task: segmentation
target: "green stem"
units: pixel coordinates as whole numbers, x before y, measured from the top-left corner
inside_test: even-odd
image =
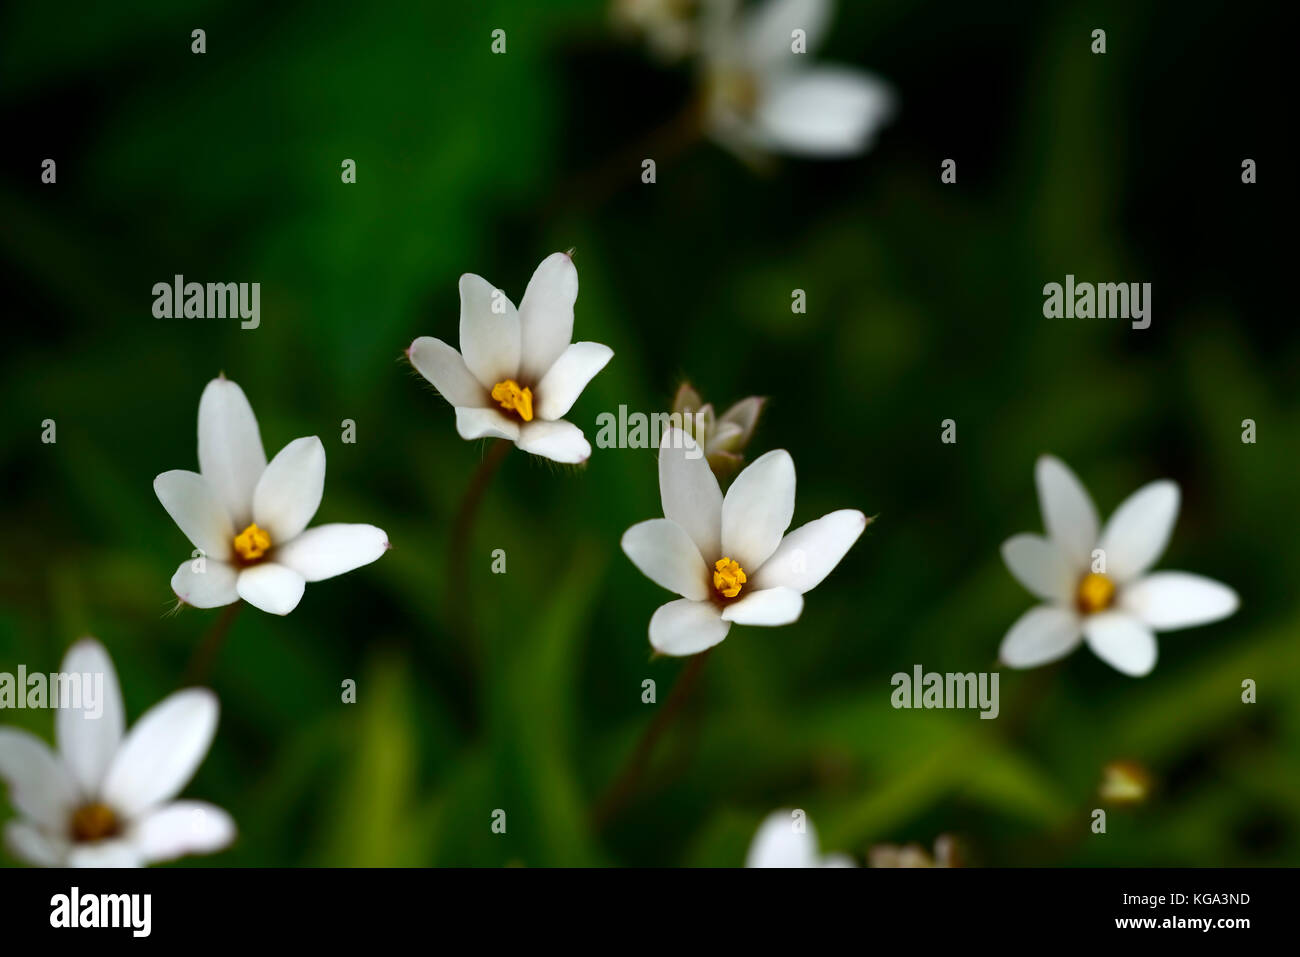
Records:
[[[652,757],[659,741],[689,699],[712,648],[692,657],[677,680],[667,701],[643,734],[620,773],[593,807],[593,819],[597,829],[602,829],[618,814],[631,798]]]

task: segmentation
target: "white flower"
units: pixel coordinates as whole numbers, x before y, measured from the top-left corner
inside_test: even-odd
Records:
[[[433,336],[417,338],[406,353],[414,366],[455,408],[457,432],[464,438],[500,437],[511,441],[524,451],[563,463],[579,463],[589,458],[592,449],[578,427],[563,419],[591,379],[602,369],[614,354],[608,346],[593,342],[571,343],[578,286],[577,271],[568,253],[554,253],[537,266],[517,310],[504,293],[474,273],[460,277],[460,352]]]
[[[679,60],[695,47],[695,25],[692,18],[694,0],[612,0],[611,19],[616,30],[627,33],[639,33],[644,35],[651,52],[665,62]]]
[[[377,560],[390,545],[384,530],[366,524],[329,524],[306,529],[321,502],[326,468],[325,449],[317,436],[294,439],[267,464],[256,418],[241,388],[222,376],[208,383],[200,399],[198,418],[198,456],[201,474],[182,470],[163,472],[154,480],[154,490],[165,509],[200,553],[180,565],[170,582],[174,592],[185,604],[210,609],[242,599],[266,612],[285,616],[298,605],[307,582],[324,580]]]
[[[1141,676],[1151,672],[1157,660],[1156,632],[1206,624],[1229,616],[1238,608],[1238,597],[1231,588],[1205,577],[1174,571],[1145,574],[1165,550],[1179,510],[1179,487],[1170,480],[1152,482],[1125,499],[1101,531],[1095,505],[1076,476],[1059,459],[1043,455],[1036,464],[1036,482],[1047,537],[1019,534],[1004,542],[1002,554],[1007,567],[1020,583],[1046,603],[1030,609],[1009,629],[1000,649],[1001,660],[1013,668],[1030,668],[1061,658],[1085,640],[1097,656],[1126,675]]]
[[[702,447],[711,467],[717,475],[725,475],[737,468],[743,460],[743,451],[752,437],[767,400],[757,396],[751,396],[734,403],[722,416],[717,416],[711,403],[704,403],[696,390],[686,382],[679,387],[672,411],[682,415],[684,428]]]
[[[225,848],[233,839],[236,827],[226,811],[205,802],[173,799],[190,780],[209,749],[218,720],[218,700],[208,689],[177,691],[146,712],[124,737],[124,705],[113,663],[101,643],[87,637],[70,648],[60,668],[62,674],[103,675],[102,714],[95,718],[83,707],[58,709],[56,719],[57,756],[41,739],[21,730],[0,726],[0,779],[8,784],[10,801],[20,817],[5,824],[6,845],[15,856],[39,866],[132,867]]]
[[[717,480],[694,440],[681,430],[670,428],[663,435],[659,460],[660,491],[665,517],[635,524],[622,536],[622,548],[635,565],[656,583],[684,597],[659,607],[650,620],[649,639],[659,653],[678,656],[696,654],[723,641],[732,624],[775,626],[795,622],[803,608],[803,594],[816,586],[834,569],[868,524],[862,512],[849,509],[833,512],[786,535],[794,511],[795,469],[789,453],[779,449],[761,456],[738,475],[724,497]]]
[[[749,868],[797,868],[856,867],[851,858],[844,854],[821,855],[815,829],[802,813],[789,810],[777,810],[765,819],[752,841],[748,851],[745,866]]]
[[[845,157],[868,150],[878,129],[893,116],[894,98],[887,84],[867,73],[847,66],[809,65],[810,57],[825,35],[833,10],[832,0],[767,0],[743,16],[735,3],[718,1],[707,8],[703,47],[703,73],[706,125],[714,139],[745,157],[777,152],[817,157]],[[795,30],[803,30],[806,52],[795,52]]]

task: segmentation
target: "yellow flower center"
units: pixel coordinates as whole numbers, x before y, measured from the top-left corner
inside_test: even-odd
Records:
[[[527,387],[521,387],[514,379],[506,379],[496,384],[491,391],[491,397],[498,402],[503,409],[516,412],[524,422],[530,422],[533,417],[533,394],[531,389]]]
[[[70,829],[73,840],[80,843],[98,841],[116,834],[119,828],[115,813],[108,806],[98,803],[91,803],[78,808],[72,815]]]
[[[727,557],[723,557],[714,563],[713,583],[716,590],[725,598],[734,598],[739,594],[747,579],[746,573],[737,562]]]
[[[233,547],[238,557],[245,562],[251,562],[262,558],[271,546],[271,539],[267,532],[259,527],[256,523],[252,523],[235,537]]]
[[[1090,614],[1102,611],[1109,607],[1113,600],[1116,591],[1114,583],[1105,575],[1097,573],[1089,573],[1080,581],[1076,595],[1076,605],[1081,613]]]

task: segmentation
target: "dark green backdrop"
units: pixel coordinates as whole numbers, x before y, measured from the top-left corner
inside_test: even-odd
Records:
[[[173,688],[217,611],[169,614],[169,576],[190,549],[150,489],[157,472],[196,466],[195,419],[202,386],[222,369],[248,392],[271,454],[295,436],[320,434],[329,454],[322,520],[375,522],[396,547],[375,565],[316,586],[287,620],[244,611],[211,677],[224,709],[214,748],[187,793],[228,807],[241,829],[236,846],[199,864],[738,864],[762,816],[781,805],[806,808],[828,848],[863,856],[871,844],[960,835],[974,864],[1295,864],[1300,850],[1300,656],[1296,602],[1297,355],[1281,214],[1282,30],[1236,4],[842,3],[824,57],[872,69],[896,85],[902,111],[869,155],[844,163],[787,162],[760,176],[705,142],[663,157],[654,186],[639,183],[641,145],[686,102],[691,79],[614,40],[599,0],[541,3],[240,3],[8,4],[0,22],[6,140],[0,201],[5,312],[0,670],[52,668],[79,634],[102,638],[119,666],[131,720]],[[662,702],[681,662],[649,659],[647,619],[665,597],[618,550],[624,528],[660,513],[653,451],[600,449],[577,471],[512,453],[490,491],[474,541],[474,638],[453,628],[443,592],[451,516],[484,449],[455,436],[451,409],[401,359],[415,335],[456,339],[458,274],[478,271],[517,299],[537,261],[577,247],[577,337],[611,344],[616,354],[571,414],[593,441],[601,410],[665,408],[683,376],[717,404],[755,393],[772,398],[751,452],[786,447],[798,466],[797,524],[844,506],[880,516],[790,628],[737,630],[710,658],[699,689],[630,807],[603,833],[588,826],[588,809],[651,718],[640,683],[655,678]],[[1194,570],[1234,585],[1243,605],[1226,623],[1164,636],[1152,676],[1128,680],[1083,651],[1048,671],[1002,674],[1003,718],[891,710],[889,676],[898,670],[983,671],[1030,598],[1001,566],[999,543],[1015,532],[1041,529],[1031,469],[1047,450],[1071,463],[1106,514],[1142,482],[1170,476],[1183,486],[1183,513],[1162,567]],[[1153,282],[1153,325],[1043,319],[1041,286],[1065,276]],[[262,326],[151,317],[151,285],[173,276],[262,283]],[[1143,762],[1158,783],[1147,805],[1113,814],[1105,837],[1086,830],[1103,764],[1119,757]],[[13,712],[0,717],[52,738],[51,713]],[[1090,54],[1088,32],[1108,29],[1108,54]],[[39,184],[43,158],[58,159],[58,185]],[[491,549],[507,550],[508,575],[489,574]],[[207,29],[207,55],[189,53],[191,28]],[[1242,158],[1259,161],[1259,184],[1240,183]],[[489,32],[507,29],[508,54],[491,56]],[[340,704],[342,679],[358,680],[358,704]],[[807,290],[808,314],[790,314],[791,289]],[[958,184],[938,182],[945,157],[958,160]],[[957,445],[939,443],[943,418],[958,421]],[[1259,681],[1259,703],[1239,702],[1245,677]],[[340,184],[342,159],[358,161],[357,185]],[[490,833],[493,809],[508,810],[508,834]],[[1257,420],[1258,444],[1241,444],[1242,419]],[[339,442],[342,419],[357,421],[357,444]],[[57,444],[40,443],[45,418],[57,420]]]

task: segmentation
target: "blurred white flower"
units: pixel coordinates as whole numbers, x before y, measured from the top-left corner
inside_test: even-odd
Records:
[[[1179,487],[1170,480],[1152,482],[1127,497],[1100,531],[1097,510],[1082,483],[1061,460],[1043,455],[1035,465],[1038,493],[1047,537],[1021,533],[1004,542],[1001,553],[1008,568],[1021,585],[1046,602],[1029,610],[1012,626],[1002,642],[1000,658],[1012,668],[1030,668],[1061,658],[1085,641],[1098,657],[1126,675],[1143,677],[1153,669],[1158,657],[1154,633],[1214,622],[1233,614],[1239,601],[1233,589],[1208,578],[1177,571],[1146,573],[1166,549],[1179,510]]]
[[[711,467],[716,475],[723,476],[732,473],[743,460],[743,451],[752,437],[765,403],[763,397],[751,396],[734,403],[722,416],[717,416],[711,403],[704,403],[696,390],[688,383],[682,383],[675,397],[672,412],[682,414],[685,428],[703,449]]]
[[[815,830],[802,811],[776,810],[764,820],[752,841],[747,854],[746,868],[793,868],[856,867],[851,858],[844,854],[821,855]]]
[[[833,512],[786,535],[794,511],[795,471],[790,454],[780,449],[761,456],[738,475],[724,497],[717,480],[694,440],[682,430],[669,428],[662,437],[659,464],[661,498],[665,517],[635,524],[622,536],[622,549],[648,578],[683,597],[657,608],[649,624],[650,644],[661,654],[683,656],[701,652],[723,641],[732,624],[774,626],[795,622],[803,609],[803,596],[831,573],[869,522],[862,512],[849,509]]]
[[[113,664],[101,643],[86,637],[70,648],[60,668],[63,674],[104,675],[102,713],[95,718],[83,708],[59,708],[56,718],[57,755],[39,739],[25,731],[0,726],[0,779],[8,785],[10,802],[20,817],[5,824],[5,842],[12,854],[34,865],[56,867],[134,867],[184,856],[221,850],[234,839],[235,825],[224,809],[200,801],[173,800],[190,780],[209,749],[218,720],[218,700],[206,688],[177,691],[146,712],[126,735],[122,695]]]
[[[949,868],[957,866],[957,859],[955,841],[949,836],[943,835],[935,840],[933,856],[920,845],[915,843],[902,846],[887,844],[873,845],[868,854],[868,868]]]
[[[200,399],[198,418],[198,454],[200,474],[177,469],[157,475],[153,487],[162,505],[201,554],[182,563],[171,580],[171,588],[182,602],[202,609],[223,606],[242,599],[265,612],[286,615],[300,602],[306,583],[330,578],[377,560],[390,545],[384,530],[366,524],[329,524],[307,529],[322,499],[326,465],[325,450],[316,436],[294,439],[267,464],[256,418],[241,388],[222,376],[207,385]]]
[[[878,130],[894,114],[894,96],[887,83],[854,67],[810,64],[811,55],[824,38],[833,13],[833,0],[767,0],[742,13],[736,0],[711,0],[703,10],[701,62],[706,129],[715,140],[748,160],[770,153],[784,153],[814,157],[846,157],[869,149]]]
[[[678,60],[694,50],[696,43],[696,29],[695,16],[698,0],[613,0],[611,7],[611,19],[616,31],[643,34],[652,53],[661,60],[669,62]]]
[[[524,451],[563,463],[579,463],[589,458],[592,449],[579,428],[563,418],[591,380],[614,355],[610,347],[594,342],[571,343],[578,286],[577,271],[568,253],[554,253],[537,266],[517,310],[504,293],[474,273],[460,278],[460,353],[442,340],[427,336],[416,339],[406,353],[414,366],[455,408],[457,432],[465,439],[492,437],[508,439]]]

